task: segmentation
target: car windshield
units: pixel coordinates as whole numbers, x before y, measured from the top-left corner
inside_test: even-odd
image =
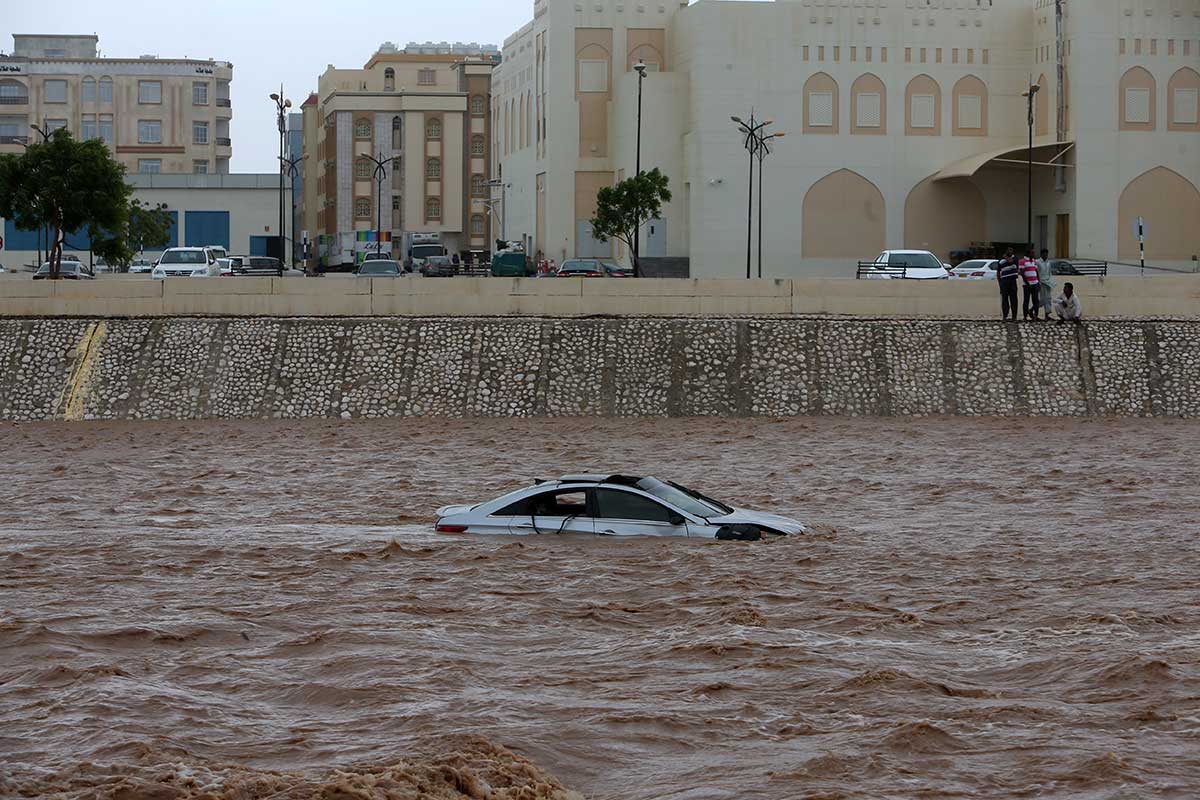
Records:
[[[206,263],[206,257],[204,251],[169,251],[164,253],[159,263],[162,264],[202,264]]]
[[[646,477],[637,482],[636,487],[661,499],[687,512],[704,518],[731,513],[734,509],[677,484],[664,482],[652,477]]]
[[[914,268],[924,268],[937,269],[943,266],[931,253],[924,253],[915,252],[911,253],[891,253],[888,260],[889,265],[894,266],[906,266]]]
[[[438,244],[427,244],[423,245],[414,245],[411,249],[411,257],[424,259],[433,256],[439,256],[444,255],[443,245]]]
[[[385,261],[369,261],[362,264],[359,270],[360,274],[391,274],[398,273],[398,267],[395,262]]]
[[[64,273],[78,271],[82,265],[78,262],[63,260],[65,261],[60,262],[60,271]],[[38,274],[49,274],[51,267],[50,263],[46,262],[38,269]]]
[[[435,265],[447,265],[451,264],[450,258],[445,256],[433,256],[428,259],[428,263]]]

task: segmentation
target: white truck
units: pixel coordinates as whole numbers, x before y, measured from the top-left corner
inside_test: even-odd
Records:
[[[406,234],[405,264],[412,272],[418,272],[430,256],[444,256],[448,254],[439,232],[413,232]]]

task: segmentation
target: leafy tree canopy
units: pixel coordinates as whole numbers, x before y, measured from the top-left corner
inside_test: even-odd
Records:
[[[29,145],[23,153],[0,155],[0,216],[12,219],[17,229],[30,230],[46,227],[53,231],[50,250],[50,278],[59,278],[65,232],[81,229],[118,232],[123,238],[129,214],[131,189],[124,181],[124,167],[113,159],[106,145],[99,140],[77,141],[63,128],[50,134],[46,141]]]
[[[671,200],[671,193],[668,187],[669,178],[657,168],[623,180],[611,187],[601,188],[597,194],[597,214],[590,222],[594,236],[602,242],[614,238],[625,243],[632,251],[638,228],[647,221],[660,215],[663,203]],[[633,265],[635,275],[641,276],[640,265],[635,258]]]

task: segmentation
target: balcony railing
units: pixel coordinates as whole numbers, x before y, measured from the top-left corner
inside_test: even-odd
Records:
[[[0,96],[0,105],[27,105],[29,102],[29,96],[27,95],[20,96],[8,95]]]
[[[218,136],[214,138],[216,146],[221,147],[231,147],[231,137],[222,137]]]
[[[0,136],[0,144],[28,144],[30,138],[26,136]]]
[[[218,97],[215,102],[217,107],[222,107],[227,108],[231,107],[231,98],[222,98]]]

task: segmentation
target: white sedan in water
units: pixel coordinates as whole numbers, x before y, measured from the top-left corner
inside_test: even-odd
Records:
[[[651,477],[615,475],[568,475],[556,480],[543,480],[490,501],[474,505],[451,505],[437,509],[436,531],[443,533],[516,534],[575,533],[622,536],[675,536],[743,540],[756,540],[776,536],[805,533],[806,527],[792,518],[732,507],[683,486]]]

